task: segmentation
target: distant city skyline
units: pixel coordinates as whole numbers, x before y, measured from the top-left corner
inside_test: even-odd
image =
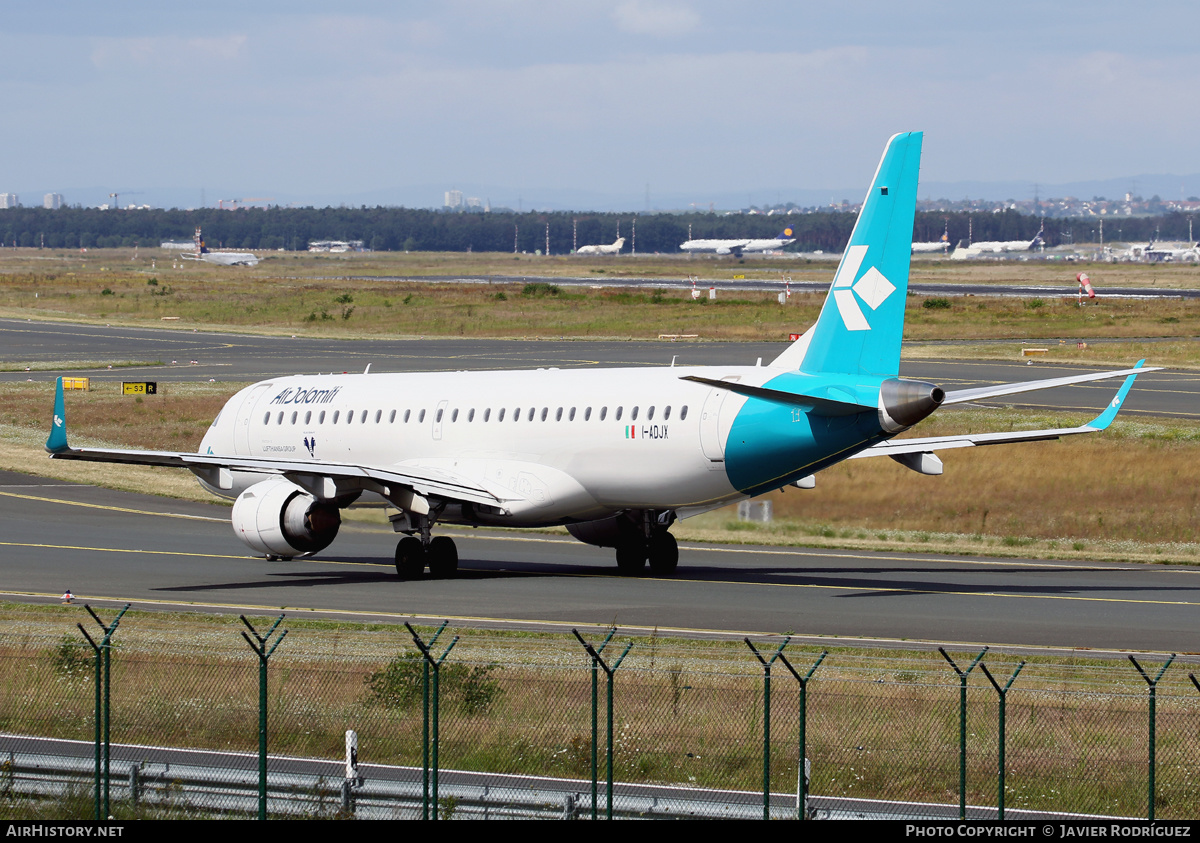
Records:
[[[926,131],[921,196],[1031,199],[1034,187],[1113,181],[1109,197],[1130,191],[1179,198],[1179,184],[1165,189],[1128,184],[1138,173],[1179,174],[1185,195],[1200,193],[1194,143],[1200,120],[1190,105],[1200,60],[1194,41],[1200,7],[1182,0],[1155,1],[1136,10],[1109,0],[974,5],[935,0],[899,4],[870,0],[812,6],[765,0],[751,7],[713,0],[448,1],[432,4],[353,0],[333,8],[311,0],[247,4],[213,0],[198,8],[126,0],[104,5],[62,0],[51,15],[35,3],[6,8],[0,86],[7,117],[0,189],[29,197],[62,192],[67,203],[102,204],[110,193],[139,193],[137,204],[193,207],[235,197],[272,196],[279,204],[394,204],[438,208],[446,191],[456,189],[495,206],[613,210],[857,201],[883,141],[897,130]],[[988,197],[989,184],[1012,187]]]

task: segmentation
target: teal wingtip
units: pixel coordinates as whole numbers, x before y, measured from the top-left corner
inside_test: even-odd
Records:
[[[1087,425],[1097,430],[1105,430],[1115,418],[1123,405],[1126,397],[1138,375],[1134,373],[1127,376],[1122,385],[1105,410]],[[1137,362],[1134,368],[1142,368],[1145,362],[1145,358]]]
[[[46,450],[52,454],[60,453],[69,450],[66,430],[64,390],[62,376],[57,379],[53,414],[50,434],[45,445]]]

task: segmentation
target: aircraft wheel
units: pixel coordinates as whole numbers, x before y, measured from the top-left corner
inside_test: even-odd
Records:
[[[656,576],[668,576],[673,574],[677,568],[679,553],[676,539],[671,533],[663,531],[655,534],[649,544],[649,566],[652,573]]]
[[[423,574],[426,562],[426,551],[419,538],[410,536],[400,540],[397,545],[395,558],[397,573],[401,579],[419,579]]]
[[[644,569],[647,555],[645,546],[640,543],[632,543],[620,546],[616,550],[616,560],[619,573],[624,576],[639,576]]]
[[[425,551],[427,557],[431,576],[435,578],[451,578],[456,575],[458,564],[458,553],[455,543],[450,537],[440,536],[432,539]]]

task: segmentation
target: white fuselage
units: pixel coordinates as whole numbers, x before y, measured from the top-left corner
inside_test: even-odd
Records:
[[[689,240],[679,246],[682,251],[696,253],[735,254],[749,252],[763,252],[781,249],[795,241],[794,239],[778,238],[764,239],[703,239]]]
[[[573,370],[293,376],[253,384],[230,399],[202,441],[200,453],[446,470],[482,485],[517,493],[521,498],[498,523],[527,526],[597,519],[632,507],[702,511],[746,496],[732,486],[724,469],[724,445],[744,396],[679,379],[692,373],[757,385],[780,373],[767,367],[730,367]],[[214,493],[234,497],[266,476],[239,471],[232,489],[220,490],[205,484]]]

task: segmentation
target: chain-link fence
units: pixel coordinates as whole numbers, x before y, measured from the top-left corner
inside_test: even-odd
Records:
[[[997,651],[947,653],[967,679],[964,709],[959,674],[938,651],[821,650],[777,638],[743,642],[633,637],[605,629],[580,630],[578,635],[347,625],[253,617],[251,642],[266,658],[266,697],[260,698],[260,659],[240,633],[248,629],[236,618],[129,612],[111,632],[107,676],[77,620],[99,645],[117,610],[97,610],[98,622],[76,608],[0,607],[0,814],[9,818],[255,817],[603,818],[607,816],[985,818],[1081,815],[1168,819],[1200,816],[1197,719],[1200,697],[1184,658],[1144,656],[1138,669],[1127,660],[1022,658]],[[266,723],[265,791],[260,791],[260,723]],[[806,791],[801,769],[801,744],[811,768]]]

